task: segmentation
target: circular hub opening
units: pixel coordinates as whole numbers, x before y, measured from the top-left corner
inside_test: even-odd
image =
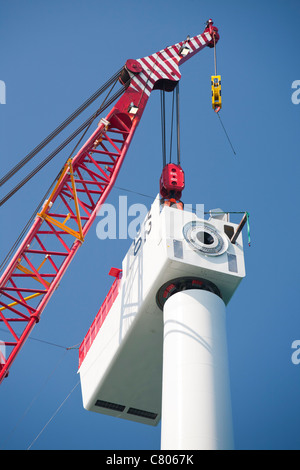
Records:
[[[214,243],[214,239],[212,235],[209,233],[205,231],[198,231],[196,237],[200,243],[202,243],[206,245],[210,245]]]

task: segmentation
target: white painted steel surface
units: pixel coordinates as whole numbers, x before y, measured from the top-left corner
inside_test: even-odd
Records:
[[[161,450],[225,450],[233,448],[233,439],[230,392],[227,352],[225,305],[221,298],[210,292],[198,290],[188,290],[175,294],[166,301],[164,309],[163,380]]]

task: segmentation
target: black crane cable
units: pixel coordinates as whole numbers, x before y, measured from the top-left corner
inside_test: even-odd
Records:
[[[181,164],[180,151],[180,118],[179,99],[179,81],[176,87],[176,115],[177,133],[177,164],[179,165]]]
[[[171,164],[172,156],[173,133],[174,121],[174,109],[175,93],[176,95],[176,121],[177,143],[177,164],[180,165],[180,120],[179,97],[179,81],[173,91],[172,103],[171,114],[170,137],[169,160]],[[162,149],[163,165],[163,169],[166,165],[166,114],[165,93],[165,89],[161,89],[161,119],[162,141]]]
[[[123,87],[115,93],[112,97],[99,107],[95,113],[94,113],[81,125],[54,150],[35,168],[24,178],[10,191],[0,200],[0,207],[6,202],[23,186],[34,176],[47,164],[77,136],[86,128],[92,123],[94,119],[106,109],[119,97],[125,92]],[[117,80],[115,78],[115,84]],[[127,82],[126,84],[123,86],[127,86]]]
[[[41,150],[49,143],[76,118],[92,103],[110,86],[112,85],[119,76],[122,70],[121,69],[113,75],[110,79],[95,92],[79,107],[64,121],[53,131],[39,144],[4,176],[0,180],[0,187],[5,183],[26,164]]]
[[[174,105],[175,89],[173,90],[172,103],[171,119],[170,134],[170,146],[169,159],[169,163],[171,163],[172,157],[172,151],[173,137],[173,133],[174,111]]]
[[[23,228],[17,239],[13,245],[0,265],[0,274],[10,258],[10,257],[17,247],[23,238],[24,235],[27,231],[34,220],[38,211],[42,204],[48,197],[51,191],[58,179],[61,173],[61,169],[58,174],[54,179],[50,186],[40,201],[29,220]],[[86,128],[84,132],[76,144],[68,158],[71,158],[72,154],[73,154],[85,135],[93,121],[92,119],[90,123]],[[1,298],[1,293],[0,296]]]
[[[118,78],[118,74],[115,82],[101,105],[93,115],[82,125],[67,139],[56,149],[32,172],[13,190],[13,194],[31,178],[44,166],[61,150],[60,146],[64,146],[76,137],[79,133],[85,129],[85,131],[80,138],[68,158],[72,158],[71,157],[91,125],[96,117],[116,100],[123,93],[125,88],[129,85],[130,79],[124,84],[124,88],[118,90],[108,101],[108,97],[115,85]],[[60,171],[53,181],[41,200],[30,218],[13,245],[0,265],[0,272],[4,269],[11,255],[19,244],[26,232],[32,223],[39,209],[44,201],[49,195],[61,172],[61,169]],[[7,196],[0,201],[0,205],[4,204],[3,199],[7,200],[13,195]]]
[[[61,169],[58,174],[54,179],[50,186],[40,201],[30,218],[27,222],[25,226],[23,228],[17,239],[3,260],[0,265],[0,271],[1,273],[10,258],[11,254],[14,253],[15,250],[23,238],[24,235],[27,231],[33,222],[35,218],[38,211],[42,204],[47,198],[59,177],[61,172]],[[89,126],[88,126],[83,134],[80,138],[78,142],[75,146],[71,153],[70,158],[86,133],[93,121],[92,119],[91,122]]]
[[[164,88],[160,90],[161,104],[161,120],[162,140],[162,151],[163,165],[163,169],[166,165],[166,126],[165,107],[165,90]]]

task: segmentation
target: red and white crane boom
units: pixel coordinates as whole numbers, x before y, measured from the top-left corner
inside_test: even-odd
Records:
[[[101,119],[96,129],[74,157],[68,160],[61,172],[52,192],[38,213],[31,227],[1,277],[0,282],[0,322],[7,330],[9,340],[2,342],[9,353],[6,358],[0,351],[0,384],[7,375],[12,364],[41,315],[76,253],[82,244],[101,206],[105,201],[115,182],[136,129],[139,123],[151,92],[154,88],[172,91],[181,77],[179,66],[206,46],[213,47],[219,39],[218,30],[209,19],[204,33],[166,48],[152,55],[136,60],[127,60],[119,78],[124,87],[123,94],[106,117]]]

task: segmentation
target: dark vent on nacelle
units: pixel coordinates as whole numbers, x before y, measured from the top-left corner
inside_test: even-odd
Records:
[[[95,406],[96,406],[112,410],[122,412],[124,411],[125,407],[126,406],[114,403],[101,400],[97,400],[95,404]]]
[[[146,418],[154,420],[157,416],[157,414],[152,412],[147,411],[133,408],[129,408],[127,412],[129,414],[130,414]]]

